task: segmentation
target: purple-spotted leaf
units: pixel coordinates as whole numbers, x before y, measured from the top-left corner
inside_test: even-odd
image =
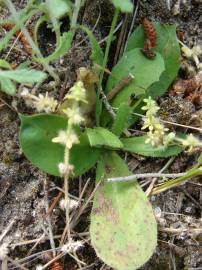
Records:
[[[153,253],[155,249],[157,241],[157,225],[153,213],[152,208],[145,194],[137,182],[129,183],[112,183],[106,182],[108,177],[126,176],[131,174],[125,162],[114,152],[106,152],[99,161],[96,175],[97,183],[101,180],[103,181],[99,186],[95,195],[91,217],[90,232],[92,245],[95,249],[98,256],[107,264],[114,269],[121,270],[135,270],[142,266],[150,257]]]

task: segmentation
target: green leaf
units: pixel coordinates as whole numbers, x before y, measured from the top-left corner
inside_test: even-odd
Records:
[[[45,4],[50,18],[54,18],[58,20],[62,18],[65,14],[67,14],[71,12],[71,8],[70,5],[67,0],[46,0]]]
[[[98,64],[98,65],[102,66],[103,64],[104,55],[102,50],[100,46],[92,32],[92,31],[87,28],[88,27],[81,26],[80,28],[86,32],[89,38],[91,45],[92,54],[91,52],[91,58],[94,64]]]
[[[7,60],[1,59],[0,60],[0,68],[9,69],[11,69],[11,67],[9,63],[10,62],[5,61]]]
[[[164,60],[165,64],[165,70],[162,74],[160,78],[159,82],[154,83],[149,89],[149,94],[154,98],[163,95],[166,91],[172,82],[176,78],[179,68],[180,64],[179,60],[180,56],[180,50],[179,43],[176,36],[176,25],[162,25],[159,23],[153,23],[157,34],[157,45],[154,50],[159,53],[160,53]],[[132,34],[129,39],[126,51],[129,51],[139,47],[143,48],[144,42],[144,32],[142,26],[138,26]]]
[[[158,52],[154,60],[147,59],[141,52],[139,48],[136,49],[126,52],[118,63],[112,70],[112,72],[107,82],[106,91],[108,94],[112,88],[119,83],[119,81],[127,77],[131,73],[134,77],[133,81],[122,89],[122,91],[116,95],[112,101],[112,106],[118,108],[122,102],[128,102],[131,94],[141,95],[145,93],[146,89],[153,83],[159,80],[160,75],[164,70],[164,62],[162,58]]]
[[[13,82],[9,79],[5,78],[1,76],[0,77],[1,90],[7,94],[12,96],[15,95],[16,91],[16,88]]]
[[[27,60],[19,64],[17,68],[18,70],[22,69],[25,70],[23,69],[28,69],[30,64],[31,64],[31,61],[29,60]]]
[[[120,136],[124,129],[128,127],[130,116],[131,110],[130,106],[126,103],[122,103],[118,109],[115,120],[112,126],[112,131],[115,135]]]
[[[200,155],[197,161],[198,161],[199,165],[200,164],[202,163],[202,154],[200,154]]]
[[[21,115],[21,126],[19,138],[21,147],[25,155],[34,165],[38,167],[42,170],[52,175],[59,176],[58,165],[61,162],[63,162],[64,156],[64,147],[57,143],[53,143],[52,139],[57,136],[59,131],[66,129],[67,123],[67,119],[61,116],[48,114],[39,114],[32,116],[27,116]],[[84,134],[80,133],[79,138],[80,144],[73,146],[70,155],[70,164],[74,165],[74,177],[75,177],[84,173],[94,166],[98,159],[100,155],[99,149],[94,149],[90,147],[87,139]]]
[[[39,82],[43,81],[46,77],[46,74],[43,72],[35,70],[21,69],[20,70],[16,69],[17,70],[10,70],[6,71],[0,70],[0,76],[1,78],[10,79],[20,83],[32,83]]]
[[[112,0],[113,5],[114,3],[115,8],[119,9],[122,12],[127,13],[131,13],[133,10],[133,5],[130,0]]]
[[[121,142],[117,136],[108,130],[101,127],[97,127],[93,129],[89,128],[86,131],[89,141],[91,146],[98,147],[104,147],[112,149],[121,149],[123,146]]]
[[[129,183],[107,183],[106,179],[110,177],[126,176],[131,174],[126,164],[116,153],[108,152],[103,157],[98,163],[97,176],[97,182],[104,177],[105,183],[101,183],[95,195],[91,217],[90,232],[91,242],[98,256],[107,264],[114,269],[121,270],[132,270],[139,269],[150,257],[153,253],[155,249],[157,241],[157,225],[152,210],[152,208],[144,193],[137,182]]]
[[[53,61],[57,59],[63,55],[71,48],[71,44],[73,39],[73,34],[70,30],[69,32],[64,32],[62,36],[60,38],[59,44],[55,51],[50,55],[48,57],[42,58],[35,58],[37,61],[41,63]]]
[[[164,157],[175,156],[179,154],[179,153],[183,151],[183,147],[182,147],[178,145],[171,145],[167,147],[162,146],[156,147],[155,147],[150,144],[146,144],[145,141],[147,138],[147,136],[138,136],[140,137],[125,138],[121,140],[124,146],[124,150],[129,152],[134,153],[145,156],[158,157]]]

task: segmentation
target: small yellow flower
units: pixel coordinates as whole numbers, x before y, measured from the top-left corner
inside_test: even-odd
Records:
[[[166,133],[168,130],[160,121],[158,117],[156,116],[155,115],[159,109],[159,107],[157,106],[155,101],[150,97],[148,99],[144,99],[144,102],[147,104],[143,107],[142,108],[143,110],[147,110],[146,115],[144,119],[144,124],[142,128],[141,127],[142,130],[146,129],[150,130],[147,133],[148,138],[146,139],[145,143],[149,143],[153,146],[167,145],[174,139],[175,135],[174,133],[169,133],[167,136]]]
[[[181,49],[181,50],[183,53],[185,57],[190,58],[193,56],[193,52],[192,51],[189,47],[185,46],[184,45]]]
[[[48,94],[48,93],[47,91],[45,96],[44,96],[41,94],[39,94],[38,99],[34,101],[33,102],[34,105],[37,111],[40,112],[45,111],[47,113],[54,112],[56,108],[58,103],[53,97],[49,97]]]
[[[36,96],[34,95],[29,93],[28,89],[24,88],[22,92],[20,94],[24,99],[27,105],[28,106],[33,107],[39,112],[45,111],[47,113],[53,112],[55,111],[58,104],[57,100],[56,100],[52,97],[50,97],[48,96],[48,92],[46,92],[45,96],[41,94],[38,95],[40,96]]]
[[[74,169],[74,166],[69,164],[67,165],[64,163],[59,163],[58,166],[59,171],[61,176],[63,176],[67,174],[68,175],[72,173]]]
[[[82,81],[79,81],[75,83],[73,87],[69,90],[68,94],[65,95],[64,99],[71,99],[76,101],[81,102],[87,103],[86,96],[86,88],[85,90],[84,85]]]
[[[152,96],[148,97],[150,98],[144,99],[144,101],[146,104],[146,105],[142,107],[142,111],[143,110],[147,111],[147,113],[152,114],[152,115],[156,113],[159,109],[159,108],[156,103],[151,97]]]
[[[63,130],[59,131],[59,132],[58,136],[52,139],[52,142],[57,143],[64,145],[69,149],[71,149],[73,144],[75,144],[79,143],[79,140],[77,134],[72,130],[68,130],[66,131]]]
[[[67,115],[67,118],[68,116],[70,122],[75,125],[78,125],[85,121],[85,119],[83,118],[79,107],[78,107],[74,109],[68,108],[62,111]]]
[[[201,149],[202,145],[202,142],[200,140],[193,136],[193,134],[189,134],[186,138],[186,139],[177,138],[177,141],[181,142],[184,147],[188,147],[188,152],[192,152],[195,147],[200,147]]]

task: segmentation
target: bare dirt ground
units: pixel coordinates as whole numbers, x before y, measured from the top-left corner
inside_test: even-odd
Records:
[[[18,135],[20,122],[16,112],[27,113],[32,113],[19,97],[10,98],[1,92],[0,98],[0,234],[9,229],[3,241],[10,246],[10,257],[29,269],[36,269],[37,264],[47,262],[47,254],[46,250],[50,249],[49,238],[47,230],[48,222],[45,212],[45,194],[48,189],[48,199],[50,203],[54,200],[63,184],[59,178],[49,176],[32,166],[23,155],[19,146]],[[202,179],[198,177],[182,186],[150,198],[159,226],[158,246],[155,253],[148,263],[140,269],[146,270],[171,269],[175,270],[202,269],[202,223],[201,214],[202,192]],[[144,17],[167,24],[172,23],[177,24],[177,30],[183,33],[184,43],[190,47],[202,43],[202,6],[201,1],[193,0],[178,1],[154,0],[142,0],[137,3],[138,8],[134,20],[134,28],[139,25]],[[74,238],[84,241],[84,246],[77,254],[78,258],[87,265],[83,266],[68,255],[64,257],[64,269],[110,269],[96,255],[90,243],[88,228],[89,224],[89,216],[92,205],[90,201],[79,217],[78,214],[94,189],[94,171],[70,183],[70,193],[77,201],[80,197],[80,206],[72,214]],[[89,0],[81,11],[80,22],[94,29],[95,36],[100,40],[106,36],[109,30],[113,9],[108,0]],[[61,87],[65,91],[72,85],[76,78],[76,70],[82,66],[90,66],[89,54],[90,50],[88,42],[84,41],[79,45],[72,48],[69,54],[54,63],[60,73],[61,78],[65,78]],[[157,171],[164,166],[167,160],[135,157],[130,156],[128,160],[130,167],[137,172]],[[9,47],[1,53],[1,58],[7,57],[8,62],[18,65],[30,57],[23,51],[22,44],[18,41],[12,49],[11,47],[16,38],[12,38]],[[184,153],[174,159],[168,172],[181,172],[192,166],[197,159],[198,153],[190,155]],[[182,97],[177,102],[183,104],[177,110],[175,122],[188,124],[192,114],[201,111],[201,106],[188,106]],[[57,242],[63,230],[65,222],[64,211],[56,204],[51,216],[51,221],[54,235]],[[39,42],[45,55],[53,49],[54,39],[49,31],[45,27],[41,29],[41,36]],[[191,76],[183,65],[178,75],[184,79]],[[116,53],[116,40],[113,45],[109,67],[113,64]],[[160,107],[165,108],[165,102],[169,103],[170,98],[165,96],[159,100]],[[78,32],[75,39],[74,44],[78,44],[84,38],[83,33]],[[22,8],[26,3],[22,1],[13,1],[18,9]],[[52,87],[52,82],[46,82],[40,92]],[[4,18],[9,14],[3,9],[0,16]],[[127,32],[130,27],[132,18],[128,17]],[[10,262],[10,269],[21,269]],[[83,188],[89,182],[82,198]],[[58,97],[58,90],[54,89],[54,95]],[[2,36],[6,33],[1,28],[0,35]],[[44,188],[44,179],[49,185]],[[124,14],[120,20],[125,20]],[[119,29],[117,36],[121,33]],[[180,3],[179,8],[176,3]],[[43,44],[48,44],[45,48]],[[185,113],[187,116],[184,120]]]

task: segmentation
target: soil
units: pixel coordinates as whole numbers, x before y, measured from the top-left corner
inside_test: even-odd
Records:
[[[50,203],[54,200],[63,184],[60,178],[49,176],[34,167],[24,156],[19,146],[18,135],[20,123],[17,112],[31,114],[32,112],[18,95],[11,98],[1,92],[0,97],[0,201],[0,234],[6,230],[9,224],[13,224],[2,241],[9,244],[9,256],[30,269],[36,269],[36,266],[47,262],[48,252],[50,245],[48,240],[47,221],[45,217],[44,184],[44,178],[48,183],[48,197]],[[201,209],[202,197],[202,180],[199,176],[183,185],[150,198],[159,226],[158,246],[154,254],[147,264],[140,269],[145,270],[163,270],[171,269],[175,270],[202,269],[202,233],[195,233],[193,229],[201,229],[202,225]],[[138,4],[138,8],[134,28],[139,25],[144,17],[154,21],[158,21],[166,24],[174,22],[177,26],[177,30],[183,33],[183,42],[190,47],[197,44],[202,44],[202,6],[201,1],[193,0],[178,1],[154,0],[140,0]],[[53,96],[60,97],[60,91],[67,92],[76,80],[76,70],[80,67],[91,67],[89,42],[82,31],[77,31],[74,41],[73,47],[67,55],[51,64],[57,68],[62,82],[61,88],[56,87],[53,81],[46,81],[39,91],[36,87],[35,92],[45,93],[50,88]],[[80,268],[73,258],[67,255],[63,261],[65,269],[98,269],[107,270],[111,269],[102,262],[96,255],[90,243],[88,229],[90,223],[89,219],[92,203],[90,203],[76,223],[73,229],[75,239],[84,240],[84,247],[79,250],[77,254],[78,258],[86,264]],[[87,0],[85,5],[80,12],[79,22],[93,29],[95,25],[94,33],[98,40],[102,40],[108,33],[113,13],[113,7],[108,0]],[[166,120],[189,125],[193,113],[199,113],[201,105],[196,106],[191,102],[187,102],[181,97],[172,98],[167,95],[158,100],[163,116],[166,110],[173,113],[174,118]],[[141,158],[137,156],[128,156],[128,164],[136,173],[158,171],[166,164],[167,159]],[[18,40],[7,56],[9,50],[15,40],[14,36],[6,49],[1,52],[1,59],[7,58],[10,63],[18,65],[31,58],[23,49],[23,45]],[[94,170],[79,178],[70,183],[70,193],[75,199],[79,197],[84,186],[90,177],[88,186],[83,198],[85,202],[94,188]],[[200,152],[194,154],[184,153],[175,158],[169,168],[169,172],[173,173],[182,172],[194,165]],[[51,215],[52,226],[57,246],[59,237],[63,231],[65,224],[65,213],[57,204]],[[38,39],[39,45],[44,55],[49,54],[54,48],[55,38],[48,29],[46,25],[42,25]],[[120,34],[120,30],[116,32],[117,38],[114,42],[111,50],[108,68],[112,67],[117,48],[117,41]],[[191,76],[183,64],[178,77],[185,79]],[[26,1],[13,1],[18,11],[26,5]],[[8,14],[6,9],[2,7],[0,19],[7,18]],[[127,32],[129,30],[132,18],[128,16]],[[65,18],[62,23],[65,32],[68,23]],[[14,267],[11,262],[8,269],[21,269],[18,267]],[[30,28],[32,28],[37,18],[30,23]],[[6,33],[0,28],[0,37]],[[181,2],[177,11],[177,2]],[[124,14],[119,19],[125,19]],[[33,257],[26,259],[33,253]],[[186,62],[193,66],[191,61]],[[76,211],[73,217],[76,218]]]

